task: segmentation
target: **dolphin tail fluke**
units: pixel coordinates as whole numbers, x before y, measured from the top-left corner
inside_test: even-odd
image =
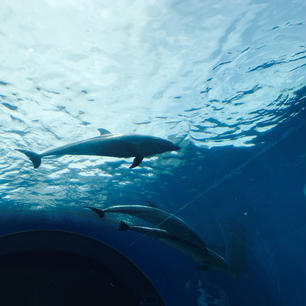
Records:
[[[32,161],[34,168],[38,168],[40,166],[41,162],[41,156],[38,154],[28,150],[16,149],[18,151],[24,154]]]
[[[120,221],[119,228],[120,231],[125,231],[129,229],[129,225],[123,221]]]
[[[94,212],[101,218],[103,218],[105,214],[104,210],[93,207],[86,206],[86,208],[88,208],[92,210]]]
[[[133,161],[132,166],[131,164],[130,168],[134,168],[136,167],[142,162],[143,158],[142,156],[136,156]]]

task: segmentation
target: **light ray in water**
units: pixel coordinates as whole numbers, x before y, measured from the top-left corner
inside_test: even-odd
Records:
[[[197,200],[203,197],[206,193],[215,188],[225,181],[230,178],[236,173],[237,173],[256,159],[263,154],[285,139],[298,129],[305,125],[304,121],[303,123],[297,126],[290,129],[274,141],[272,143],[268,144],[262,149],[260,150],[252,156],[242,163],[236,168],[227,174],[210,186],[201,192],[199,193],[189,201],[176,210],[174,213],[176,215],[183,211]]]

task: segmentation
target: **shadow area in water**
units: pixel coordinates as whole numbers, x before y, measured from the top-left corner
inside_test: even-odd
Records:
[[[68,252],[35,250],[31,251],[21,252],[0,257],[0,297],[2,305],[59,305],[135,305],[136,301],[132,291],[128,288],[110,271],[105,267],[89,258]]]

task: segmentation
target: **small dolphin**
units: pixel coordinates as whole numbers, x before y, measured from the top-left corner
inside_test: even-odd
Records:
[[[38,168],[41,163],[41,158],[54,155],[56,156],[71,155],[88,155],[105,156],[122,158],[135,157],[130,168],[134,168],[140,164],[144,157],[148,157],[170,151],[176,151],[180,148],[167,140],[158,137],[141,135],[125,135],[113,134],[107,130],[103,129],[98,129],[100,133],[100,136],[66,145],[38,154],[28,150],[18,149],[16,150],[23,153],[32,161],[34,168]]]
[[[103,219],[105,213],[117,213],[130,215],[139,218],[156,226],[161,229],[165,230],[171,234],[178,236],[183,240],[189,241],[200,248],[204,251],[206,250],[206,245],[199,236],[199,235],[189,228],[183,220],[176,216],[163,210],[156,208],[148,206],[140,205],[116,205],[118,206],[113,206],[102,209],[100,209],[93,207],[86,207],[92,210],[96,213]]]
[[[223,257],[208,248],[205,251],[197,246],[169,233],[169,232],[163,229],[155,228],[140,226],[136,226],[130,225],[124,221],[120,221],[119,230],[124,231],[129,230],[133,231],[158,239],[163,242],[177,249],[188,256],[190,256],[193,260],[199,264],[198,268],[202,270],[215,269],[224,271],[231,272],[228,265]]]

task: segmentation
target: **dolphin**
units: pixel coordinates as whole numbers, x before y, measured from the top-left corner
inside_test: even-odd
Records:
[[[119,230],[124,231],[129,230],[137,232],[157,239],[177,249],[186,255],[191,257],[193,260],[199,264],[198,268],[201,270],[205,270],[214,269],[225,271],[231,273],[230,268],[222,256],[218,254],[209,248],[204,251],[203,249],[191,243],[190,243],[178,236],[174,236],[164,229],[139,226],[130,225],[124,221],[120,221]]]
[[[118,205],[114,206],[111,206],[103,209],[99,209],[94,207],[86,207],[97,213],[102,219],[105,213],[114,213],[125,214],[133,216],[139,218],[156,226],[161,229],[165,230],[171,234],[175,235],[180,237],[180,239],[188,241],[193,244],[200,248],[205,252],[207,248],[205,244],[202,240],[199,235],[189,228],[183,220],[176,216],[170,213],[165,211],[158,208],[148,206],[140,205]]]
[[[179,150],[178,146],[167,140],[158,137],[141,135],[129,135],[113,134],[107,130],[101,128],[97,130],[100,132],[100,136],[62,146],[54,149],[48,150],[40,154],[27,150],[17,149],[17,151],[21,152],[27,156],[32,161],[34,168],[38,168],[41,163],[41,158],[48,156],[79,155],[88,155],[105,156],[122,158],[135,157],[130,168],[134,168],[140,164],[144,157],[148,157],[166,152]]]

